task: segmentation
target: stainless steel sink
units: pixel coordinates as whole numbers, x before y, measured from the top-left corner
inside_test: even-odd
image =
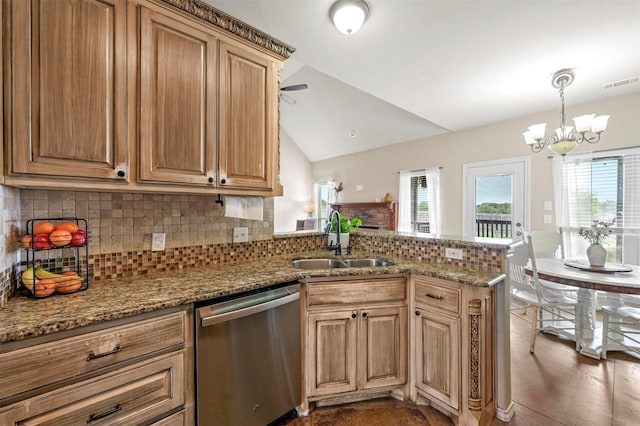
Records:
[[[334,259],[323,258],[319,259],[306,259],[296,260],[292,262],[292,266],[297,269],[325,269],[336,268],[359,267],[382,267],[391,265],[391,263],[387,261],[375,258],[357,259],[348,259],[342,260]]]
[[[379,259],[373,258],[369,258],[365,259],[347,259],[343,261],[348,267],[382,267],[391,265],[391,263],[387,261]]]
[[[319,269],[340,268],[344,268],[347,266],[343,261],[335,259],[302,259],[300,260],[296,260],[292,262],[292,267],[299,269]]]

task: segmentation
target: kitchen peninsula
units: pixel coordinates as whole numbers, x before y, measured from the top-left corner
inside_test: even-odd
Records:
[[[420,312],[430,320],[433,314],[440,314],[459,326],[461,369],[453,378],[468,378],[454,384],[459,393],[455,402],[444,407],[442,399],[431,400],[436,407],[457,417],[460,424],[486,424],[494,414],[505,420],[512,410],[510,398],[509,343],[508,311],[505,307],[504,269],[509,243],[503,240],[479,240],[359,230],[352,235],[353,258],[376,257],[390,260],[393,265],[382,267],[300,270],[292,267],[291,259],[329,257],[325,235],[312,233],[275,235],[271,240],[242,244],[227,244],[228,254],[193,266],[181,264],[167,265],[166,272],[142,272],[114,279],[98,279],[84,292],[38,300],[15,296],[0,312],[0,321],[3,325],[0,335],[0,357],[4,362],[21,352],[61,337],[80,338],[83,334],[125,324],[130,320],[148,321],[160,313],[170,316],[164,321],[178,321],[170,315],[192,315],[192,303],[299,280],[308,289],[316,283],[349,281],[359,283],[394,277],[406,279],[406,307],[412,318]],[[184,398],[185,416],[189,420],[190,395],[192,335],[192,319],[185,322],[182,343],[176,343],[175,349],[184,353]],[[413,342],[409,342],[408,371],[403,387],[404,396],[418,402],[425,401],[424,394],[418,390],[413,366],[416,352]],[[33,396],[37,391],[30,390],[20,396],[0,395],[1,404],[19,404],[22,397]],[[444,255],[445,246],[463,250],[463,260],[446,259]],[[423,307],[415,288],[427,288],[433,297]],[[411,340],[416,331],[416,322],[409,320],[407,334]],[[483,297],[466,297],[476,291]],[[169,354],[157,362],[169,362]],[[441,307],[427,304],[431,302],[444,303]],[[254,244],[263,250],[252,249]],[[488,369],[483,376],[483,365]]]

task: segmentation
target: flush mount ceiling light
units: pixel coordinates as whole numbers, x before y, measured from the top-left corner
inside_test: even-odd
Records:
[[[591,143],[597,143],[600,139],[600,134],[606,130],[609,115],[586,114],[573,118],[575,126],[565,126],[564,88],[569,86],[573,81],[575,76],[572,69],[562,69],[553,74],[552,80],[552,86],[558,89],[562,105],[561,110],[561,123],[559,128],[555,129],[555,133],[545,139],[546,123],[535,124],[528,127],[527,131],[523,133],[526,142],[531,148],[534,153],[539,152],[545,148],[547,148],[555,154],[564,155],[571,152],[580,144],[584,141]]]
[[[330,16],[334,24],[339,31],[345,34],[350,35],[358,31],[364,22],[368,14],[369,9],[364,0],[339,0],[333,4],[330,10]]]

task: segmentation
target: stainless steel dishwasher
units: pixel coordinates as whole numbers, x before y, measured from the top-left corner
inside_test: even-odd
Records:
[[[197,422],[201,426],[222,425],[266,425],[299,405],[301,401],[300,316],[299,284],[293,284],[217,303],[197,307],[196,324],[196,376]]]

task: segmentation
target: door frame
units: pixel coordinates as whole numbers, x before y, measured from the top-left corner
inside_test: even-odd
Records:
[[[519,187],[522,191],[522,219],[523,229],[526,229],[530,222],[530,171],[531,167],[530,162],[530,156],[524,156],[520,157],[513,157],[495,160],[467,163],[463,163],[462,200],[462,235],[474,237],[476,232],[469,232],[474,228],[469,223],[469,212],[470,204],[475,205],[475,189],[473,195],[473,203],[470,202],[470,195],[468,189],[468,179],[474,169],[489,168],[502,169],[502,172],[493,174],[493,175],[506,174],[513,174],[512,171],[515,167],[522,167],[522,182],[518,185],[516,180],[514,179],[512,187],[512,200],[515,200],[515,193]],[[475,208],[472,215],[475,217]],[[511,236],[515,239],[515,235]]]

